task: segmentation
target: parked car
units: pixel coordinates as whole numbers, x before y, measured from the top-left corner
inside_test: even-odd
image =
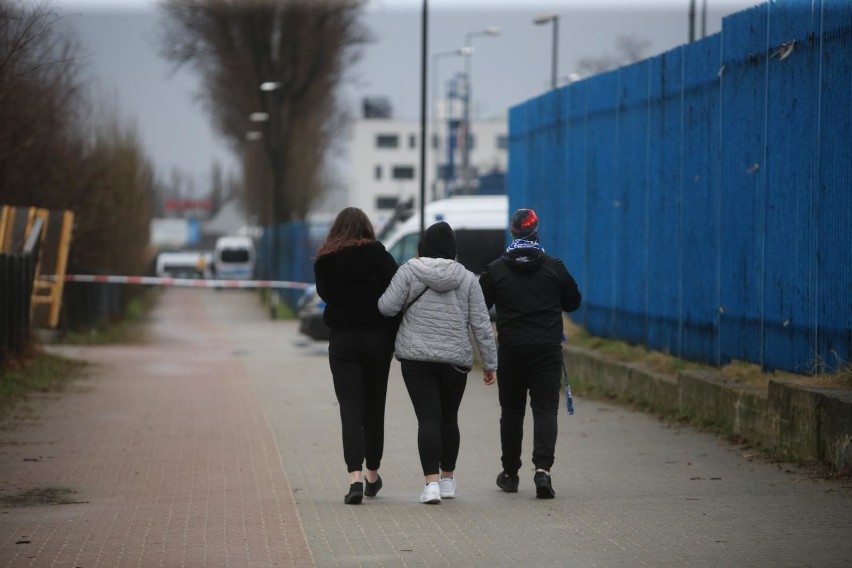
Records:
[[[212,259],[212,253],[201,251],[185,251],[183,252],[162,252],[157,256],[156,267],[156,276],[161,277],[184,278],[207,278],[209,274],[208,267]]]
[[[304,293],[297,303],[297,315],[300,322],[299,331],[311,338],[317,340],[329,340],[329,329],[323,321],[323,314],[325,307],[325,303],[318,295],[315,284],[307,288]]]

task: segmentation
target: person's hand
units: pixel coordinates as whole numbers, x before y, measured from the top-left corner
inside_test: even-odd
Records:
[[[485,371],[484,374],[484,384],[489,385],[493,384],[495,382],[496,378],[496,373],[493,371]]]

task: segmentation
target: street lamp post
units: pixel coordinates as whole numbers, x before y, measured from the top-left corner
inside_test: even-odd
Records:
[[[556,14],[548,14],[534,18],[533,23],[537,25],[542,25],[553,22],[552,43],[551,74],[551,89],[557,89],[557,71],[558,49],[558,26],[559,16]]]
[[[455,50],[437,53],[432,56],[432,87],[433,137],[437,132],[440,118],[438,110],[439,90],[439,82],[438,61],[443,58],[458,56],[462,56],[469,57],[474,51],[472,47],[463,47]],[[440,149],[436,148],[433,153],[435,157],[434,164],[437,167],[440,163],[439,156]],[[446,195],[446,189],[447,179],[436,174],[436,185],[438,179],[443,179],[444,185],[444,192]],[[433,199],[436,197],[433,188]]]
[[[281,140],[279,106],[276,101],[269,107],[270,113],[253,113],[260,121],[269,123],[270,136],[264,138],[270,159],[272,185],[271,189],[270,206],[271,207],[269,228],[271,229],[270,242],[271,270],[270,280],[277,280],[279,276],[279,261],[278,232],[276,227],[278,220],[278,201],[281,182],[280,159]],[[270,292],[270,319],[277,319],[279,297],[277,289],[272,288]],[[259,89],[264,92],[271,93],[278,93],[282,87],[280,82],[267,81],[260,84]],[[266,115],[262,119],[260,115]]]
[[[688,37],[689,43],[693,43],[695,40],[695,30],[696,8],[696,0],[690,0],[688,19],[689,24],[688,27]]]
[[[472,90],[472,57],[468,55],[465,61],[464,107],[463,131],[462,164],[461,174],[463,191],[467,192],[469,183],[470,155],[470,146],[469,142],[471,134],[470,121],[471,117],[470,108],[472,100],[471,96]],[[471,40],[476,37],[487,36],[492,37],[499,36],[501,32],[499,28],[491,26],[479,31],[469,32],[465,34],[465,39],[464,48],[472,50],[471,44]]]
[[[256,143],[263,140],[263,132],[259,130],[251,130],[244,133],[244,138],[248,144],[243,160],[245,169],[245,182],[247,186],[247,192],[253,192],[256,196],[262,186],[262,172],[260,166],[260,159],[261,151]],[[257,223],[256,216],[249,213],[254,207],[252,200],[246,199],[245,216],[246,214],[245,222],[250,236],[254,238],[254,229]],[[253,177],[254,182],[249,182],[248,177]],[[250,120],[254,117],[256,113],[251,113]],[[249,185],[249,184],[253,184],[253,191]]]

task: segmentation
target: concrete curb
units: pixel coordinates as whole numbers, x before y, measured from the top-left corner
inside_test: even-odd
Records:
[[[825,463],[837,471],[852,471],[852,392],[828,389],[807,388],[781,379],[771,379],[767,390],[731,382],[715,371],[696,370],[682,371],[675,377],[656,372],[638,363],[628,363],[610,359],[597,352],[569,345],[565,350],[565,359],[572,386],[642,404],[655,412],[687,418],[700,425],[713,427],[727,433],[740,436],[786,458]]]

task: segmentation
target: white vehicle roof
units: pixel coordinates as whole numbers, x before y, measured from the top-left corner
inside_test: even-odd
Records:
[[[227,237],[220,237],[216,242],[215,249],[234,248],[254,248],[252,239],[248,237],[236,236],[229,236]]]
[[[167,269],[173,270],[181,268],[190,268],[197,269],[201,260],[206,263],[210,262],[212,256],[210,252],[198,251],[196,252],[163,252],[158,254],[156,262],[156,273],[161,276],[166,274]]]
[[[171,265],[194,265],[198,262],[200,258],[206,258],[209,254],[202,252],[164,252],[158,254],[157,260],[159,264],[169,263]]]
[[[506,229],[509,223],[508,208],[508,197],[504,195],[497,196],[459,196],[427,203],[425,210],[425,228],[439,221],[446,221],[454,230],[465,229]],[[408,219],[393,230],[383,241],[386,247],[392,246],[394,242],[404,235],[420,229],[420,214],[419,209]]]

